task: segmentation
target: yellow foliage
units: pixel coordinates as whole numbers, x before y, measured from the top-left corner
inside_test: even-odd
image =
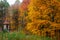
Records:
[[[53,33],[55,29],[56,31],[55,27],[59,26],[57,24],[59,23],[60,26],[60,14],[59,16],[60,12],[59,11],[60,7],[57,5],[60,4],[60,3],[55,0],[42,0],[44,1],[40,0],[31,0],[29,6],[28,7],[28,12],[29,10],[28,14],[27,18],[26,16],[27,20],[30,20],[30,22],[27,22],[27,24],[26,29],[33,33],[34,34],[35,34],[39,35],[37,34],[41,35],[42,34],[43,36],[43,33],[46,37],[47,33],[46,32],[50,33],[52,35],[55,33],[52,34],[52,29],[53,31]],[[52,27],[51,25],[52,25],[54,26]],[[56,26],[53,25],[55,24]],[[54,24],[52,24],[52,23],[53,23]]]

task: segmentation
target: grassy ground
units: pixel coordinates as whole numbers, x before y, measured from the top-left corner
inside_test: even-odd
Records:
[[[8,33],[1,32],[0,35],[0,40],[53,40],[51,38],[47,37],[38,36],[34,35],[27,35],[22,32],[6,32]]]

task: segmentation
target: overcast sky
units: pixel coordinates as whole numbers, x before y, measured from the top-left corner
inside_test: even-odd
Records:
[[[14,4],[16,0],[7,0],[7,3],[8,1],[10,5]],[[22,2],[22,0],[19,1]]]

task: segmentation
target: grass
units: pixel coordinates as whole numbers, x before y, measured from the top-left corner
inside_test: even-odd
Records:
[[[1,39],[0,40],[53,40],[51,38],[48,37],[38,36],[37,35],[27,35],[22,32],[7,32],[7,33],[3,33],[3,32],[0,33],[0,37]],[[2,36],[3,36],[3,37]],[[2,39],[3,38],[3,39]]]

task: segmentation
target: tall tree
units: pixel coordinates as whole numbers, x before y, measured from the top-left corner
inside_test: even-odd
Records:
[[[10,25],[11,23],[11,29],[18,30],[19,26],[18,26],[20,21],[18,20],[19,16],[19,10],[20,2],[21,1],[17,0],[15,2],[11,7],[11,12],[12,16],[10,17],[12,17],[11,21]]]
[[[20,12],[20,16],[22,23],[21,21],[22,27],[25,27],[26,23],[26,17],[28,14],[28,6],[30,2],[30,0],[23,0],[23,1],[20,6],[20,10],[19,8]]]
[[[51,29],[55,29],[55,27],[59,27],[59,26],[56,26],[59,23],[60,26],[60,21],[58,23],[55,22],[56,20],[60,20],[59,16],[60,17],[60,15],[58,15],[58,19],[56,18],[58,13],[59,14],[60,12],[59,12],[59,7],[60,5],[57,4],[60,4],[59,2],[56,1],[56,0],[44,0],[42,1],[42,0],[31,0],[29,5],[29,3],[28,10],[29,12],[28,12],[27,20],[28,20],[26,28],[28,30],[34,34],[37,34],[37,35],[45,35],[46,37],[47,33],[46,32],[48,32],[48,35],[49,33],[52,33]],[[54,26],[55,23],[57,24]],[[51,26],[51,25],[53,25]],[[52,27],[53,26],[53,27]],[[50,31],[50,32],[49,31]],[[49,35],[50,36],[50,35]]]

